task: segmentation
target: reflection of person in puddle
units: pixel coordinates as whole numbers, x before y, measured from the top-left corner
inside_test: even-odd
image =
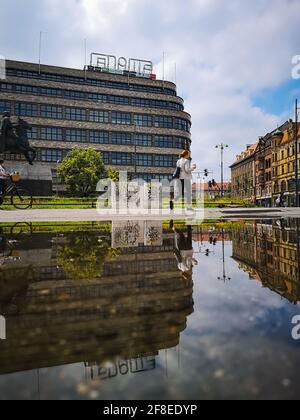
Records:
[[[193,258],[194,252],[192,242],[192,226],[190,225],[187,226],[187,236],[184,235],[183,231],[174,227],[173,220],[170,223],[170,228],[174,231],[174,235],[175,247],[174,252],[178,263],[178,267],[180,271],[187,275],[188,274],[192,274],[192,270],[194,265],[198,265],[198,261]]]

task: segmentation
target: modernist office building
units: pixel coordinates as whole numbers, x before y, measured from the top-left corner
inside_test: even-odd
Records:
[[[146,180],[168,177],[172,174],[178,155],[183,148],[189,148],[191,141],[191,116],[185,112],[183,99],[177,96],[176,85],[170,82],[158,80],[151,74],[123,71],[117,71],[89,66],[83,70],[79,70],[14,61],[6,61],[6,79],[0,82],[0,111],[9,110],[14,118],[21,116],[34,126],[30,135],[31,143],[37,150],[37,161],[33,167],[29,166],[22,156],[5,154],[6,166],[10,169],[19,171],[37,195],[48,195],[57,189],[56,180],[57,162],[61,161],[72,148],[86,148],[91,146],[102,153],[106,165],[117,170],[125,170],[132,175],[136,174]]]

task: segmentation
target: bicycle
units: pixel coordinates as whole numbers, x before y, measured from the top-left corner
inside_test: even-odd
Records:
[[[4,188],[4,193],[0,198],[0,206],[4,203],[6,197],[10,197],[10,202],[13,207],[20,210],[25,210],[29,208],[32,208],[33,200],[32,194],[27,190],[23,188],[18,188],[17,183],[21,180],[19,175],[12,174],[9,179],[10,179],[9,185]]]

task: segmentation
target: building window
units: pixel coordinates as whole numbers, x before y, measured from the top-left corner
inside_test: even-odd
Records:
[[[131,133],[125,133],[113,132],[111,138],[111,140],[112,144],[121,145],[131,145],[132,143],[132,138]]]
[[[90,143],[99,144],[108,144],[109,142],[109,134],[108,132],[98,131],[90,131],[89,137]]]
[[[68,108],[67,106],[66,111],[66,118],[67,120],[80,121],[86,121],[86,109],[82,108]]]
[[[60,161],[60,162],[64,159],[68,152],[69,151],[58,149],[42,149],[41,152],[41,160],[45,162],[56,162]]]
[[[84,143],[88,142],[87,141],[87,133],[85,130],[75,129],[67,129],[66,132],[66,141]]]
[[[173,156],[161,155],[155,155],[154,164],[155,167],[173,167],[174,163],[173,162]]]
[[[101,155],[103,159],[104,164],[107,165],[110,163],[110,156],[109,152],[101,152]]]
[[[150,103],[149,105],[149,101],[148,99],[138,98],[131,98],[131,104],[132,106],[143,107],[149,107]]]
[[[1,91],[12,92],[14,91],[14,85],[6,83],[0,83],[0,87]]]
[[[53,81],[63,83],[70,83],[75,84],[95,86],[109,88],[125,90],[138,91],[145,92],[158,93],[168,95],[176,96],[176,90],[171,89],[162,87],[136,84],[132,84],[108,81],[101,80],[88,78],[86,79],[82,77],[62,75],[46,73],[42,72],[41,75],[38,71],[34,71],[8,68],[7,71],[7,75],[15,77],[20,77],[32,79],[39,79]]]
[[[39,93],[38,87],[31,86],[25,85],[16,85],[15,88],[17,93],[33,94],[35,95]]]
[[[189,146],[190,141],[188,139],[184,138],[177,137],[176,136],[175,141],[174,147],[178,149],[187,149]]]
[[[69,98],[81,100],[85,100],[87,97],[87,93],[85,92],[75,91],[69,90],[65,90],[64,93],[64,97]]]
[[[112,162],[111,160],[112,165],[129,166],[133,165],[132,164],[132,155],[133,154],[129,153],[113,152],[112,155]]]
[[[41,130],[41,138],[42,140],[57,141],[63,141],[63,132],[61,128],[53,127],[42,127]]]
[[[38,139],[38,127],[33,125],[32,130],[27,131],[28,139],[30,140],[34,140]]]
[[[38,108],[37,104],[27,103],[18,103],[17,106],[16,110],[16,114],[20,116],[35,117],[39,116],[38,115]]]
[[[174,148],[173,137],[167,136],[155,136],[155,147],[166,148]]]
[[[109,123],[109,113],[105,111],[91,110],[90,113],[90,121],[100,123]]]
[[[131,115],[130,113],[118,112],[112,112],[112,123],[115,124],[131,125],[132,122]]]
[[[113,95],[109,96],[109,102],[114,104],[123,105],[130,105],[130,99],[129,97],[121,96],[116,96]]]
[[[60,89],[51,88],[47,88],[41,87],[41,94],[46,96],[59,97],[63,96],[63,91]]]
[[[287,185],[285,181],[282,181],[281,186],[281,192],[284,193],[287,191]]]
[[[167,128],[172,129],[173,127],[173,119],[172,117],[162,116],[156,116],[155,119],[155,127],[163,128]]]
[[[134,123],[139,126],[148,127],[152,127],[153,125],[153,119],[151,115],[147,115],[137,114],[138,115],[134,115]]]
[[[41,116],[44,118],[59,119],[63,119],[63,108],[61,107],[49,105],[42,105],[41,108]]]
[[[175,128],[179,130],[184,131],[190,132],[190,127],[191,127],[190,123],[186,120],[179,118],[175,118]]]
[[[11,112],[11,103],[7,101],[0,101],[0,110],[1,114],[6,111]]]
[[[137,146],[146,147],[152,147],[152,136],[150,135],[142,134],[138,134],[134,137],[136,138],[136,144]]]
[[[108,98],[107,95],[95,93],[88,93],[88,99],[95,102],[105,103],[108,102]]]
[[[145,167],[151,166],[149,167],[153,166],[153,156],[149,154],[137,154],[137,157],[136,162],[137,166],[147,166]]]

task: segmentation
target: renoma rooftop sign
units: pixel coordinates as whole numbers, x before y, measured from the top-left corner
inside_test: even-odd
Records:
[[[117,58],[116,56],[96,53],[92,53],[90,59],[90,63],[89,70],[98,70],[106,72],[111,72],[120,74],[129,73],[132,75],[142,76],[143,77],[156,78],[153,72],[153,62],[139,59],[121,57]]]

